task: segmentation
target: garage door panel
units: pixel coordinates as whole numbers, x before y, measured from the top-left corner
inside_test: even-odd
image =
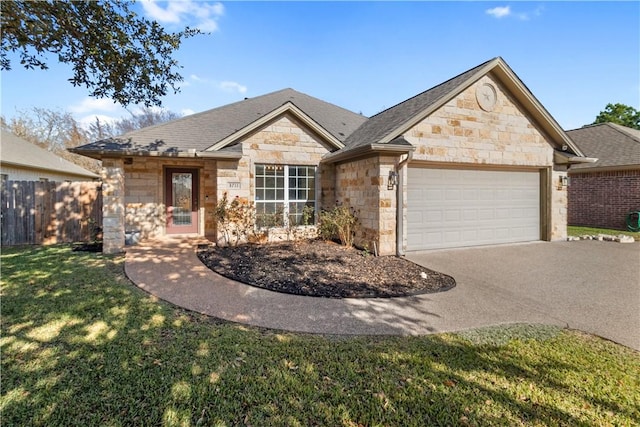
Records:
[[[418,250],[540,240],[540,181],[538,172],[465,170],[409,168],[408,178],[407,223],[408,230],[407,243],[407,250]]]

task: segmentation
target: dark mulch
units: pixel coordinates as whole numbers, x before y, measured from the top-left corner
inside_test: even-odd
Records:
[[[363,251],[320,240],[242,245],[235,247],[200,248],[198,255],[201,261],[212,270],[226,277],[254,286],[280,292],[301,295],[335,298],[394,297],[437,292],[450,289],[455,286],[455,281],[452,277],[419,266],[403,258],[392,256],[375,256]]]
[[[101,242],[85,242],[83,243],[73,243],[72,246],[72,251],[93,252],[102,252],[103,248],[103,243]]]

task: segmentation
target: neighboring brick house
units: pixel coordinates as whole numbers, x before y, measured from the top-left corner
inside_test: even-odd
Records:
[[[584,154],[599,159],[593,163],[572,166],[569,171],[570,183],[568,190],[568,224],[577,225],[626,230],[626,217],[630,211],[640,211],[640,130],[634,129],[611,123],[602,123],[568,131],[566,132]]]
[[[369,118],[290,89],[282,90],[77,148],[75,152],[103,160],[105,252],[117,252],[124,248],[125,230],[140,229],[144,237],[176,233],[206,236],[217,242],[220,236],[212,213],[218,201],[226,194],[253,202],[261,215],[284,209],[286,221],[295,222],[305,204],[317,210],[332,207],[337,201],[357,210],[361,225],[355,243],[387,255],[427,249],[566,238],[566,173],[568,165],[584,161],[583,154],[505,62],[496,57],[433,88]]]

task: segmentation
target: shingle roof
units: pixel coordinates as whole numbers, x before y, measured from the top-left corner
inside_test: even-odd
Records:
[[[321,127],[341,142],[367,119],[366,117],[289,88],[253,98],[248,99],[157,125],[130,132],[117,138],[113,138],[78,147],[75,151],[80,153],[99,150],[110,151],[145,151],[180,152],[192,149],[203,151],[239,131],[285,104],[290,102],[312,119]]]
[[[7,131],[2,129],[0,143],[0,163],[36,169],[40,169],[82,177],[99,178],[98,175],[83,168],[58,156],[49,151],[39,147]]]
[[[346,146],[344,150],[353,149],[360,146],[379,142],[399,128],[406,122],[427,109],[438,101],[454,92],[460,87],[465,85],[470,79],[476,75],[478,71],[490,62],[496,60],[496,57],[455,77],[396,105],[373,116],[353,133],[349,136],[345,142]],[[392,139],[399,135],[392,135]]]
[[[589,164],[573,165],[570,170],[587,170],[609,168],[629,167],[636,166],[640,169],[640,131],[611,123],[604,123],[586,126],[578,129],[570,130],[566,132],[574,142],[589,157],[599,158],[597,162]]]

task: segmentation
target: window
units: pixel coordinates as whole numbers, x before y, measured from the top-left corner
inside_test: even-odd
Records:
[[[266,165],[256,165],[255,180],[255,193],[256,221],[258,227],[267,227],[290,226],[310,224],[314,222],[315,200],[315,176],[316,168],[312,166]]]

